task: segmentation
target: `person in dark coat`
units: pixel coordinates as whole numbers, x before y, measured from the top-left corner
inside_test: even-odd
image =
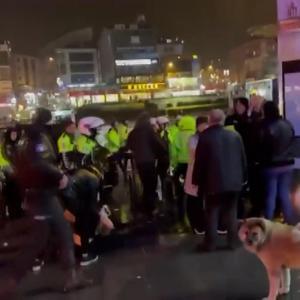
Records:
[[[64,284],[64,291],[69,291],[75,288],[91,283],[80,276],[76,268],[76,264],[73,241],[72,231],[70,226],[65,219],[63,209],[58,197],[59,190],[65,189],[68,184],[68,178],[56,166],[57,157],[52,143],[45,126],[52,119],[51,112],[46,109],[38,109],[32,125],[30,125],[26,132],[23,145],[19,151],[15,165],[17,179],[23,190],[26,190],[26,202],[25,200],[26,213],[42,224],[48,226],[59,241],[61,260],[63,266],[66,271],[66,280]]]
[[[193,173],[193,184],[198,186],[199,190],[205,197],[206,216],[207,218],[206,223],[205,250],[211,251],[215,249],[219,216],[220,212],[224,213],[224,218],[227,222],[228,236],[228,243],[230,247],[234,247],[237,231],[237,205],[240,193],[246,180],[247,174],[247,165],[245,152],[243,143],[239,134],[224,128],[225,116],[223,110],[212,110],[209,116],[209,128],[200,135],[195,157],[195,161]]]
[[[142,182],[143,190],[144,212],[148,217],[152,217],[155,207],[155,202],[157,199],[157,194],[156,192],[158,175],[156,165],[158,158],[167,156],[168,152],[167,148],[160,138],[155,132],[150,123],[150,117],[146,114],[142,114],[138,119],[134,128],[129,135],[126,148],[130,149],[133,153],[133,155],[141,181]]]
[[[275,212],[277,198],[280,202],[281,207],[284,217],[286,223],[293,223],[294,219],[294,214],[289,194],[290,193],[289,189],[291,184],[294,160],[290,153],[290,148],[294,139],[294,130],[291,124],[280,116],[278,107],[272,102],[266,102],[263,107],[263,111],[264,117],[259,127],[256,149],[257,149],[257,161],[261,169],[265,191],[265,201],[264,214],[265,218],[272,220]]]

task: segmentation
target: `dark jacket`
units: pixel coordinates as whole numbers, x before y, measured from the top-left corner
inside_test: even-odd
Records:
[[[274,120],[263,120],[260,125],[258,131],[257,146],[256,144],[257,154],[257,163],[263,167],[275,167],[286,166],[294,164],[294,158],[290,154],[290,148],[293,142],[294,138],[294,130],[291,124],[287,121],[281,118]]]
[[[228,126],[233,125],[235,129],[240,135],[243,141],[248,161],[251,161],[253,149],[252,148],[252,142],[253,138],[252,134],[253,128],[253,123],[250,117],[249,118],[247,114],[242,115],[234,114],[227,117],[225,122],[225,126]]]
[[[200,135],[195,157],[195,162],[193,174],[193,184],[198,185],[199,187],[199,191],[207,195],[218,194],[226,192],[240,192],[247,178],[247,166],[244,148],[242,140],[239,134],[225,129],[221,126],[212,126],[205,131]]]
[[[32,125],[27,131],[22,145],[19,150],[18,158],[16,164],[16,170],[18,178],[24,188],[35,189],[49,189],[58,188],[61,179],[63,175],[61,171],[55,166],[56,156],[52,143],[42,127]]]
[[[135,161],[139,164],[142,163],[151,163],[155,162],[155,160],[159,158],[168,156],[168,151],[166,146],[163,142],[161,138],[155,133],[151,125],[147,123],[142,123],[135,127],[129,135],[127,143],[127,148],[131,150],[133,153]]]

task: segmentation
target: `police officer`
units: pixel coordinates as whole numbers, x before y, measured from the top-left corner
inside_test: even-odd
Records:
[[[114,154],[118,152],[121,146],[121,139],[118,130],[118,123],[119,122],[115,121],[111,123],[111,129],[108,131],[107,136],[107,147],[111,154]]]
[[[65,189],[68,184],[68,178],[55,166],[56,156],[53,145],[46,130],[45,126],[52,118],[51,112],[48,109],[38,108],[33,123],[27,130],[25,140],[16,163],[16,171],[19,182],[27,191],[26,196],[26,210],[34,219],[47,225],[59,242],[60,246],[61,261],[66,271],[66,279],[64,285],[64,291],[68,291],[75,288],[89,284],[90,282],[81,277],[77,271],[73,244],[72,232],[70,226],[64,218],[64,212],[58,198],[58,193],[59,189]],[[41,243],[38,239],[36,242]]]
[[[66,170],[73,171],[71,170],[77,169],[76,168],[78,161],[76,143],[76,135],[77,129],[75,123],[70,119],[68,119],[64,121],[64,131],[60,136],[57,142],[58,150],[61,160],[63,168]]]
[[[189,140],[194,134],[196,130],[196,121],[194,117],[186,115],[181,118],[178,124],[178,131],[175,137],[172,145],[173,149],[171,153],[174,155],[172,161],[176,163],[174,175],[176,192],[177,200],[178,222],[178,230],[181,231],[185,229],[185,212],[184,193],[183,182],[186,176],[187,169],[189,160]]]
[[[120,144],[121,146],[125,146],[128,138],[129,130],[128,122],[125,120],[124,120],[117,124],[117,129],[120,140]]]
[[[167,155],[158,157],[157,164],[157,169],[161,185],[162,194],[163,198],[167,199],[166,198],[166,193],[165,184],[169,167],[170,167],[170,157],[169,153],[165,153]],[[170,150],[170,147],[171,141],[168,129],[168,125],[170,121],[168,117],[164,116],[159,116],[161,117],[157,117],[158,131],[158,133],[162,141],[165,145],[166,149]]]

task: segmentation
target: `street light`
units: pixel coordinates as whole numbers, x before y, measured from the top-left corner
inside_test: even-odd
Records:
[[[174,63],[173,62],[169,62],[168,64],[168,68],[173,68],[174,67]]]

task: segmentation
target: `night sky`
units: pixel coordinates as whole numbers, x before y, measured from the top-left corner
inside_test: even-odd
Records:
[[[205,60],[226,56],[230,48],[247,39],[246,31],[250,26],[275,22],[276,18],[276,0],[271,0],[0,0],[1,5],[0,14],[0,39],[8,39],[12,41],[14,47],[17,52],[36,53],[49,41],[70,30],[92,25],[99,30],[105,26],[117,23],[128,23],[136,18],[137,14],[144,13],[147,19],[162,35],[167,34],[174,37],[179,36],[186,41],[187,50],[196,52]]]

